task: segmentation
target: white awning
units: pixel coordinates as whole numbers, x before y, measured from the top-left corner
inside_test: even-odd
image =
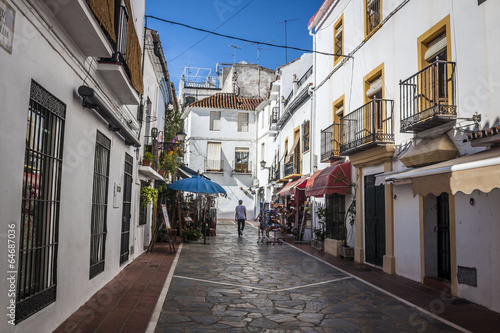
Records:
[[[429,61],[440,53],[447,47],[447,43],[446,34],[442,34],[429,43],[428,48],[424,56],[425,60]]]
[[[336,28],[335,38],[340,38],[342,33],[343,27],[341,24],[338,28]]]
[[[476,190],[487,193],[496,188],[500,188],[500,149],[491,149],[479,153],[461,157],[432,165],[392,174],[386,174],[384,178],[385,182],[391,182],[395,184],[408,183],[412,184],[414,195],[418,194],[424,196],[430,194],[439,195],[444,192],[455,195],[458,191],[469,194]]]
[[[382,90],[383,83],[382,78],[383,77],[380,77],[369,83],[370,87],[371,88],[366,91],[366,96],[370,97]]]
[[[343,115],[344,107],[342,106],[340,107],[335,111],[336,115],[341,116]]]

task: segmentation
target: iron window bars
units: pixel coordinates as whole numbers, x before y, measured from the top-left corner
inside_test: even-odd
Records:
[[[60,196],[64,133],[66,105],[33,80],[31,84],[27,124],[27,131],[23,180],[22,204],[19,245],[18,279],[16,297],[16,323],[21,321],[56,301],[58,233],[60,205]]]
[[[122,221],[121,234],[120,257],[120,265],[129,260],[129,246],[130,230],[131,212],[132,190],[132,186],[133,178],[132,174],[133,170],[133,158],[129,154],[125,153],[125,160],[123,192],[123,202]]]
[[[105,257],[105,249],[107,230],[107,212],[109,176],[109,167],[111,140],[104,136],[101,132],[97,131],[94,165],[93,189],[92,200],[91,225],[90,256],[90,267],[89,278],[91,279],[104,271]]]
[[[309,151],[310,147],[310,121],[308,120],[302,124],[302,141],[303,145],[302,148],[302,152],[306,152]]]
[[[367,28],[366,34],[369,35],[380,23],[380,0],[366,0],[366,30]]]

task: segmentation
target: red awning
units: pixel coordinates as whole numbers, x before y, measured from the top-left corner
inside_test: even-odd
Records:
[[[309,178],[305,191],[305,196],[314,196],[319,197],[325,194],[331,194],[335,193],[342,194],[351,194],[351,163],[349,162],[334,165],[316,172]]]
[[[293,181],[288,183],[287,183],[283,189],[277,194],[282,197],[283,197],[294,194],[296,189],[304,189],[306,185],[306,177]]]

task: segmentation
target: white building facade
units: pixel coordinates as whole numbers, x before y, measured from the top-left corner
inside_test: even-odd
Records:
[[[500,294],[498,276],[500,268],[500,252],[493,239],[498,238],[500,231],[496,218],[500,196],[498,135],[499,115],[496,105],[500,92],[497,88],[500,63],[493,55],[498,53],[498,44],[493,40],[499,29],[494,23],[499,18],[500,4],[493,1],[465,2],[447,1],[360,1],[327,0],[308,24],[314,41],[314,56],[315,75],[315,122],[324,135],[330,128],[322,124],[331,123],[333,129],[330,142],[315,141],[311,144],[332,150],[320,160],[325,163],[344,157],[353,165],[352,180],[355,184],[356,212],[353,243],[355,260],[381,267],[388,273],[401,275],[426,284],[447,288],[453,295],[465,298],[496,311],[500,311]]]
[[[188,83],[185,77],[179,84],[185,86],[178,96],[181,101],[192,98],[184,107],[183,116],[187,137],[185,162],[189,168],[203,174],[226,189],[227,197],[218,199],[218,217],[225,218],[234,218],[234,210],[240,199],[247,208],[249,220],[258,216],[256,186],[258,186],[257,173],[259,167],[257,153],[257,116],[255,110],[263,100],[262,96],[267,96],[271,81],[275,80],[275,71],[256,65],[243,62],[236,64],[217,64],[217,78],[209,81],[218,83],[215,88],[207,90],[207,83],[200,84]],[[198,99],[197,95],[210,93],[209,97]]]
[[[151,101],[150,116],[156,118],[158,110],[159,80],[150,56],[145,57],[147,73],[143,82],[144,1],[124,1],[122,6],[78,0],[61,2],[45,1],[35,2],[21,0],[1,2],[0,7],[7,13],[1,27],[12,27],[11,39],[1,41],[0,64],[3,79],[0,83],[0,98],[5,117],[0,132],[2,142],[10,142],[0,148],[2,156],[0,179],[0,210],[6,222],[1,242],[6,249],[9,244],[11,257],[2,256],[0,267],[11,272],[12,280],[2,279],[0,290],[16,290],[0,300],[5,319],[0,324],[0,332],[48,332],[53,330],[140,254],[149,243],[152,213],[151,206],[146,209],[146,219],[140,222],[140,181],[153,181],[161,178],[154,169],[139,167],[144,139],[142,104],[145,100]],[[123,17],[122,25],[115,24],[114,15]],[[126,45],[116,37],[122,33],[127,40]]]

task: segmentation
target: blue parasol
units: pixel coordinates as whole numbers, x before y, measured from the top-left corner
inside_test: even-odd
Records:
[[[193,175],[192,177],[178,180],[168,185],[169,188],[174,190],[191,192],[196,193],[227,193],[220,185],[205,178],[199,175]]]

